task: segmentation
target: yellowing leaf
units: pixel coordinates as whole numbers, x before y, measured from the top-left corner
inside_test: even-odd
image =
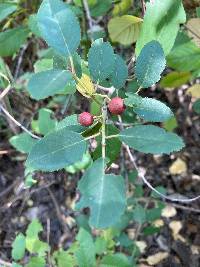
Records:
[[[175,88],[180,86],[188,82],[191,76],[191,73],[189,72],[179,72],[173,71],[175,72],[171,72],[161,79],[160,86],[166,88]]]
[[[78,77],[77,80],[78,84],[76,86],[77,90],[84,96],[88,98],[89,98],[95,93],[95,89],[93,84],[89,76],[85,74],[83,74],[80,80]]]
[[[159,252],[155,254],[148,257],[146,260],[147,263],[152,266],[155,266],[168,257],[170,255],[166,252]]]
[[[162,217],[169,218],[174,217],[177,213],[176,209],[172,206],[168,205],[162,210]]]
[[[132,0],[121,0],[121,2],[117,4],[114,5],[114,8],[112,12],[113,16],[122,15],[126,13],[128,11],[132,4]]]
[[[192,86],[187,90],[187,94],[191,94],[190,95],[195,98],[200,98],[200,84],[196,84]]]
[[[190,19],[187,23],[186,26],[188,30],[188,35],[192,38],[196,45],[200,47],[200,18],[194,18]]]
[[[129,45],[135,42],[136,42],[137,39],[139,35],[141,26],[143,20],[140,18],[134,16],[128,15],[124,15],[124,16],[112,18],[109,22],[108,25],[108,29],[110,37],[111,38],[113,42],[118,42],[124,45]]]
[[[182,160],[183,159],[177,158],[176,161],[173,162],[169,169],[169,171],[172,175],[181,174],[187,171],[187,167],[186,163]]]

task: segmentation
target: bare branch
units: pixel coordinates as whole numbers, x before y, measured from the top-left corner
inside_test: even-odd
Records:
[[[30,135],[32,137],[36,139],[41,139],[41,138],[33,134],[20,123],[3,107],[4,106],[0,104],[0,110],[13,122],[24,131]]]
[[[153,191],[163,198],[170,201],[175,202],[189,203],[197,200],[200,199],[200,195],[196,197],[188,199],[180,198],[175,198],[165,195],[161,193],[149,183],[145,177],[140,171],[138,167],[132,154],[128,145],[124,145],[124,147],[125,147],[130,159],[138,173],[139,177],[141,177],[144,183]]]
[[[83,2],[84,7],[86,15],[88,21],[89,27],[90,32],[92,33],[93,25],[93,21],[91,16],[90,11],[87,0],[82,0]],[[93,40],[92,36],[91,39]]]

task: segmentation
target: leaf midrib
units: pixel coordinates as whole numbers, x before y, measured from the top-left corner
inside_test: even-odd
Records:
[[[27,165],[29,165],[34,162],[45,158],[45,157],[59,152],[66,149],[67,148],[69,148],[81,143],[82,142],[86,141],[85,140],[84,138],[83,140],[81,140],[77,142],[70,145],[64,146],[61,148],[49,153],[47,153],[39,157],[38,156],[36,161],[35,159],[33,160],[28,162],[29,164]]]

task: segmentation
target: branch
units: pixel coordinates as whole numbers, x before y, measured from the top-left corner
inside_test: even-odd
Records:
[[[141,0],[142,10],[142,16],[144,17],[146,10],[146,5],[144,0]]]
[[[19,54],[16,67],[14,75],[14,79],[15,81],[18,77],[20,70],[20,69],[23,59],[24,54],[30,43],[30,40],[28,43],[23,46]]]
[[[2,73],[0,71],[0,76],[4,78],[8,83],[8,85],[3,91],[0,95],[0,100],[1,100],[7,95],[11,88],[11,83],[8,77]]]
[[[102,109],[102,158],[105,159],[106,157],[106,128],[107,112],[107,106],[106,99],[104,99],[104,101]]]
[[[0,104],[0,110],[13,122],[24,131],[27,133],[32,137],[36,139],[40,140],[41,138],[33,134],[21,124],[4,108],[2,104]]]
[[[132,154],[128,145],[124,145],[125,148],[133,165],[137,171],[139,176],[140,176],[145,184],[153,191],[163,198],[170,201],[175,202],[189,203],[197,200],[200,199],[200,195],[196,197],[188,199],[180,198],[175,198],[167,196],[161,193],[149,183],[145,177],[140,171],[138,167]]]
[[[87,0],[82,0],[83,2],[84,7],[86,15],[88,21],[89,27],[90,32],[92,33],[93,29],[92,31],[93,27],[93,21],[91,16],[90,11]],[[92,36],[91,39],[93,39]]]

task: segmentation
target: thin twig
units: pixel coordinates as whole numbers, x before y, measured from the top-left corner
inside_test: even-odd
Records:
[[[90,11],[87,0],[82,0],[83,2],[84,7],[88,23],[90,32],[91,34],[91,40],[93,40],[92,34],[93,28],[93,21],[91,16]]]
[[[70,233],[70,229],[68,225],[66,223],[63,218],[63,216],[61,212],[60,208],[55,197],[53,193],[49,187],[46,188],[46,189],[48,192],[51,198],[55,208],[57,216],[60,222],[60,223],[62,226],[65,233]]]
[[[144,17],[146,10],[146,5],[144,0],[141,0],[142,10],[142,16]]]
[[[104,101],[102,108],[102,132],[101,130],[102,134],[102,158],[105,159],[106,157],[106,129],[107,113],[107,103],[105,98]]]
[[[124,145],[124,147],[125,147],[130,159],[138,173],[139,177],[141,177],[144,183],[153,191],[163,198],[173,202],[176,202],[189,203],[197,200],[200,199],[200,195],[196,197],[188,199],[179,198],[175,198],[165,195],[161,193],[149,183],[145,177],[140,171],[138,167],[132,154],[128,145]]]
[[[124,127],[122,119],[120,115],[118,115],[119,127],[121,131],[124,130]],[[127,192],[129,187],[129,182],[128,175],[125,175],[126,186]],[[125,152],[123,149],[122,153],[123,151],[123,163],[125,166]]]
[[[40,140],[41,138],[33,134],[20,123],[3,107],[4,106],[0,104],[0,110],[13,122],[24,131],[27,133],[32,137],[36,139]]]
[[[108,95],[112,95],[115,90],[115,89],[116,88],[112,87],[107,88],[109,87],[104,87],[98,84],[95,84],[95,86],[99,89],[108,93],[110,94]]]
[[[19,74],[20,69],[22,62],[24,54],[26,50],[29,45],[30,42],[27,42],[22,48],[19,54],[17,63],[15,72],[14,76],[14,80],[16,80]]]
[[[50,219],[48,217],[47,220],[47,243],[49,246],[50,248],[50,227],[51,227],[50,223]],[[48,259],[49,267],[52,267],[51,258],[51,252],[49,248],[48,253]]]
[[[0,71],[0,76],[4,78],[8,83],[8,85],[3,91],[0,95],[0,100],[1,100],[7,95],[11,88],[11,83],[8,77],[2,73]]]
[[[174,207],[178,209],[185,210],[189,212],[200,213],[200,209],[192,208],[194,207],[184,206],[176,203],[170,202],[169,203],[167,199],[165,200],[166,204],[169,204]],[[152,199],[152,197],[142,197],[137,199],[139,203],[140,202],[145,202],[143,203],[150,202],[157,202],[157,200],[156,199]]]
[[[200,213],[200,209],[197,209],[190,207],[183,206],[175,203],[172,203],[173,206],[178,209],[185,210],[189,212]]]

